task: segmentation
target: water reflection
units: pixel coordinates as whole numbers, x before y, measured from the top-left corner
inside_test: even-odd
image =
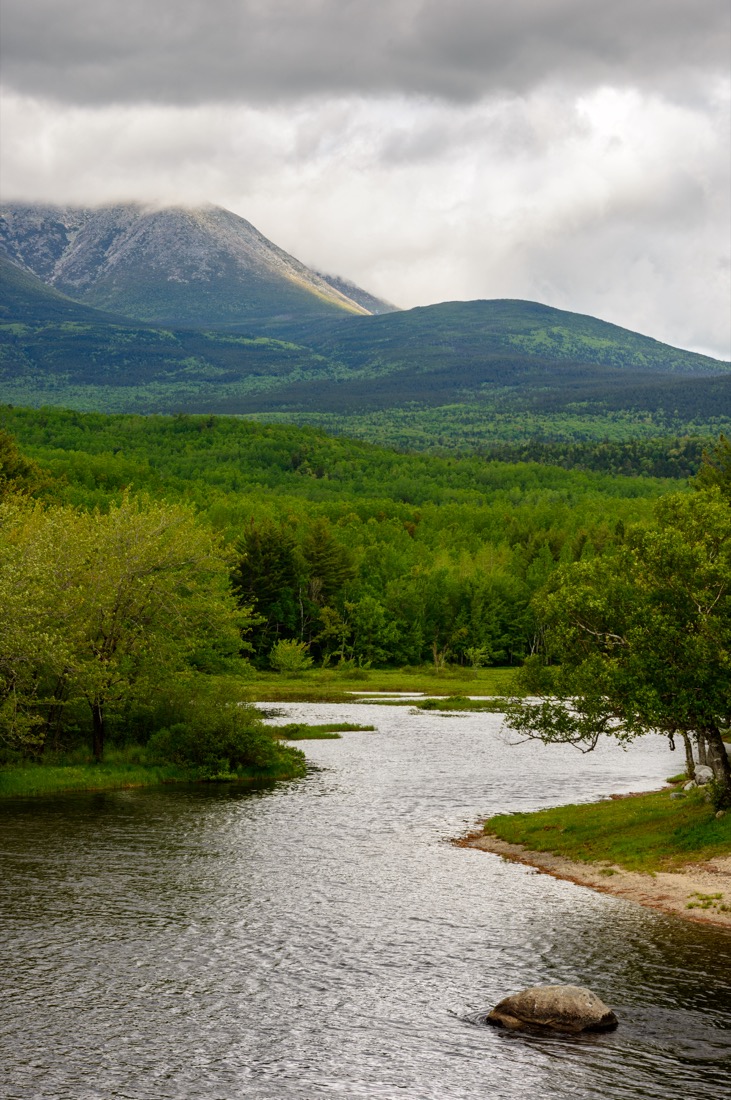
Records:
[[[484,814],[651,787],[677,767],[661,741],[648,740],[627,753],[608,749],[593,757],[531,745],[511,750],[501,741],[497,716],[469,714],[449,719],[401,708],[352,705],[347,719],[377,725],[376,733],[348,733],[339,741],[307,742],[307,755],[322,769],[299,781],[251,794],[232,787],[176,787],[21,801],[3,808],[3,969],[9,989],[1,1010],[5,1088],[9,1097],[80,1098],[346,1098],[591,1097],[718,1097],[726,1094],[731,1066],[731,937],[667,917],[444,841]],[[543,981],[589,984],[620,1014],[622,1026],[611,1035],[565,1038],[511,1036],[473,1022],[508,992]],[[338,720],[343,708],[290,705],[281,719]]]

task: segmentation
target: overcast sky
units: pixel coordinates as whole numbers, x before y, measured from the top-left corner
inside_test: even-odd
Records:
[[[677,345],[731,357],[730,10],[728,0],[319,0],[1,0],[2,64],[0,193],[3,199],[84,204],[126,199],[162,202],[216,202],[246,217],[271,239],[310,265],[348,278],[404,307],[454,299],[520,297],[598,316]]]

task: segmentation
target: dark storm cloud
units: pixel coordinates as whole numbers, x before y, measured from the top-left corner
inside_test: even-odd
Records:
[[[727,68],[730,12],[727,0],[359,0],[50,0],[2,0],[2,65],[5,84],[19,92],[79,104],[152,102],[182,104],[217,101],[262,101],[311,95],[403,93],[469,100],[494,92],[521,92],[545,81],[636,83],[654,79],[670,80],[681,70]]]

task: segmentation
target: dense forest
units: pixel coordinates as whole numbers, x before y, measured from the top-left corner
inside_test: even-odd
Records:
[[[233,579],[241,602],[256,613],[245,637],[253,662],[266,665],[272,645],[283,637],[305,642],[316,662],[353,661],[403,665],[423,662],[508,663],[520,661],[535,643],[529,600],[557,563],[599,554],[625,525],[648,514],[653,501],[670,487],[666,481],[639,476],[630,478],[532,463],[507,463],[480,457],[456,458],[402,454],[325,435],[312,429],[254,424],[229,418],[104,416],[51,410],[31,411],[6,408],[1,416],[4,427],[19,440],[22,450],[48,471],[48,482],[38,491],[45,499],[85,509],[107,510],[126,490],[192,506],[197,517],[221,535],[233,562]]]
[[[107,736],[141,736],[183,757],[200,743],[189,732],[203,720],[190,714],[191,682],[221,677],[240,682],[259,667],[295,671],[312,663],[333,668],[516,665],[545,649],[539,594],[567,569],[617,558],[629,532],[650,521],[660,499],[690,493],[682,475],[698,468],[702,444],[698,439],[534,452],[577,468],[483,456],[456,457],[399,453],[301,428],[206,416],[143,417],[4,407],[0,410],[2,514],[2,712],[6,741],[38,747],[89,737],[99,758]],[[244,764],[256,723],[244,735],[233,731],[225,769]],[[210,705],[210,691],[195,689],[209,726],[228,721],[225,704]],[[647,477],[644,469],[672,471],[680,478]],[[265,740],[255,746],[261,766],[266,766]],[[625,473],[579,468],[594,465]]]

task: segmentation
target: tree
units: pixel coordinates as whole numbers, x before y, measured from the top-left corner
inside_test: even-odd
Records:
[[[603,732],[625,741],[655,730],[666,734],[672,744],[677,736],[702,740],[717,783],[731,797],[731,771],[722,736],[731,727],[731,510],[717,487],[691,495],[677,494],[664,498],[657,504],[654,524],[629,528],[613,553],[597,559],[561,567],[536,600],[536,610],[545,630],[544,660],[527,662],[521,677],[524,689],[539,696],[539,701],[515,701],[509,709],[508,722],[521,734],[592,749]]]
[[[283,636],[290,637],[301,629],[301,611],[300,590],[303,584],[303,567],[293,535],[286,527],[269,522],[255,523],[252,519],[239,544],[239,556],[232,573],[232,583],[242,605],[253,608],[256,614],[250,636],[255,653],[261,657],[268,654],[274,641]]]
[[[716,485],[727,500],[731,500],[731,442],[722,433],[717,443],[711,450],[704,450],[702,456],[702,463],[695,480],[695,487],[702,491]]]
[[[48,710],[59,697],[71,654],[68,638],[64,636],[62,625],[66,612],[63,590],[68,573],[68,559],[75,552],[73,540],[59,538],[55,523],[39,504],[10,496],[0,505],[0,739],[14,751],[39,751],[44,744]]]
[[[12,493],[33,493],[50,480],[43,472],[37,464],[25,458],[20,452],[12,436],[0,427],[0,499]]]
[[[308,644],[292,639],[282,639],[273,646],[270,655],[270,662],[273,668],[280,672],[291,675],[298,675],[312,666],[313,661],[308,652]]]
[[[92,745],[95,759],[101,759],[105,741],[107,711],[137,685],[155,681],[191,664],[204,665],[217,656],[236,656],[240,645],[239,629],[247,617],[237,610],[229,588],[228,568],[214,536],[185,508],[126,497],[106,514],[81,515],[82,575],[72,673],[75,683],[91,709],[93,729]]]
[[[327,521],[319,518],[312,524],[303,541],[302,552],[309,576],[309,587],[308,594],[312,602],[319,606],[327,604],[331,605],[347,583],[355,577],[355,566],[350,551],[336,540]]]
[[[190,509],[127,497],[104,513],[16,504],[4,506],[0,563],[0,597],[7,596],[2,613],[5,629],[0,647],[0,692],[7,732],[15,710],[15,741],[32,732],[35,741],[42,741],[41,726],[48,728],[53,714],[75,702],[84,702],[89,710],[94,758],[102,760],[110,715],[125,707],[135,695],[149,693],[186,668],[210,669],[238,655],[247,614],[238,609],[229,588],[228,566],[213,533],[198,523]]]

